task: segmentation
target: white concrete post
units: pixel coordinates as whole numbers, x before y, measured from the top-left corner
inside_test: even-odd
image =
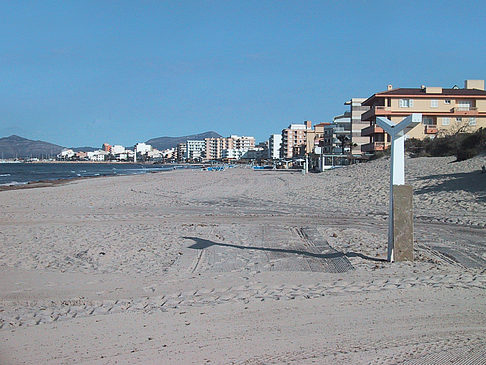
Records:
[[[389,209],[389,220],[388,243],[388,261],[393,262],[394,260],[394,241],[395,241],[393,224],[394,220],[394,210],[393,187],[395,185],[405,185],[405,173],[404,169],[405,165],[404,150],[404,138],[406,131],[415,127],[422,119],[422,115],[418,113],[415,113],[410,115],[397,124],[395,124],[387,118],[377,117],[376,124],[382,128],[391,136],[391,148],[390,171],[390,186]]]

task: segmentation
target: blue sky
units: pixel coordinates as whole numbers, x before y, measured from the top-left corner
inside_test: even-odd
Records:
[[[486,44],[484,40],[486,3],[470,1],[139,1],[0,1],[0,137],[14,134],[67,146],[97,146],[105,142],[129,145],[155,137],[184,135],[213,130],[223,135],[235,134],[252,135],[260,142],[273,133],[278,133],[289,124],[306,120],[317,122],[328,121],[345,110],[344,102],[352,97],[367,97],[376,92],[385,90],[389,82],[395,87],[418,87],[422,84],[450,87],[456,84],[462,87],[465,79],[486,79]]]

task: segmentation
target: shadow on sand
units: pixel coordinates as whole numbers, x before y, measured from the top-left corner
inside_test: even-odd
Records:
[[[415,194],[423,194],[442,191],[452,192],[457,191],[464,191],[480,195],[477,199],[481,202],[486,202],[486,174],[483,174],[479,171],[475,171],[468,173],[462,173],[444,174],[424,176],[419,180],[431,180],[432,185],[421,188],[414,191]],[[445,180],[440,182],[436,180]]]
[[[182,237],[185,239],[189,239],[194,241],[195,243],[187,248],[191,248],[189,249],[203,250],[212,246],[228,247],[246,250],[255,250],[260,251],[275,252],[287,254],[294,254],[317,258],[322,259],[329,259],[343,257],[359,257],[366,260],[377,262],[387,262],[387,259],[376,258],[367,256],[360,253],[350,252],[345,253],[339,252],[328,253],[322,254],[305,251],[288,249],[270,248],[265,247],[249,246],[236,245],[234,244],[220,243],[196,237]]]

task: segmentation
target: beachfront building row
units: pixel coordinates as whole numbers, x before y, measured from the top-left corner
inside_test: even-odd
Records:
[[[63,149],[57,156],[57,160],[62,161],[84,161],[82,160],[89,161],[98,162],[105,161],[110,159],[110,152],[106,151],[102,149],[91,151],[86,152],[82,151],[75,152],[74,150],[70,149]]]
[[[167,159],[169,160],[174,158],[175,154],[175,150],[174,148],[161,151],[145,143],[137,143],[132,150],[128,149],[121,145],[111,145],[107,143],[104,143],[101,149],[86,152],[82,151],[75,152],[73,149],[64,149],[57,156],[58,160],[92,161],[96,162],[107,161],[157,161]]]
[[[427,137],[432,138],[438,135],[460,132],[471,132],[486,126],[486,92],[484,88],[484,80],[466,80],[463,88],[455,87],[449,88],[422,86],[418,88],[394,88],[389,84],[386,91],[374,94],[360,104],[370,109],[364,112],[361,118],[363,123],[367,124],[366,128],[362,129],[361,136],[368,138],[368,143],[362,145],[360,150],[364,153],[374,153],[388,148],[391,142],[390,138],[376,123],[376,117],[385,117],[396,123],[412,113],[422,113],[422,122],[407,133],[408,138],[423,139]]]
[[[175,151],[175,155],[178,161],[200,161],[223,160],[231,160],[248,159],[259,158],[263,155],[261,146],[255,146],[255,137],[231,135],[230,137],[220,137],[206,138],[203,140],[189,140],[184,143],[179,143]],[[265,157],[267,152],[265,148]]]
[[[205,158],[208,160],[217,160],[226,158],[229,159],[239,159],[243,156],[245,151],[253,150],[255,147],[255,138],[250,136],[244,136],[232,135],[229,137],[221,137],[205,138]],[[241,156],[239,157],[232,157],[234,156]]]
[[[282,130],[280,137],[281,141],[280,151],[279,155],[281,159],[288,159],[301,158],[306,155],[315,154],[341,154],[343,145],[340,141],[341,135],[346,147],[346,152],[349,152],[349,147],[351,144],[351,123],[350,114],[347,112],[342,115],[335,117],[333,123],[319,123],[312,127],[312,121],[306,121],[302,124],[290,124],[288,128]],[[273,134],[269,140],[270,151],[273,150],[272,145],[272,139],[276,139]]]
[[[359,156],[361,155],[361,145],[368,143],[368,138],[361,137],[361,129],[367,125],[361,119],[361,115],[370,108],[360,105],[364,98],[353,98],[343,104],[350,107],[342,114],[334,117],[332,122],[319,123],[312,127],[312,121],[306,121],[302,124],[290,124],[288,128],[282,129],[281,136],[280,158],[284,159],[301,158],[305,155],[314,154],[341,154]],[[270,150],[272,150],[272,141],[274,134],[269,138]],[[275,158],[273,154],[271,158]]]

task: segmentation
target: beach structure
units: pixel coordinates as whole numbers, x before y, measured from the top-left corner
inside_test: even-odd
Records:
[[[413,224],[412,201],[412,187],[405,185],[405,174],[404,141],[406,132],[416,127],[422,120],[422,114],[413,114],[396,124],[392,121],[383,117],[378,117],[376,122],[391,138],[390,186],[389,209],[388,253],[388,262],[409,260],[413,262]]]
[[[486,126],[486,92],[484,88],[484,80],[466,80],[463,89],[456,86],[452,88],[432,87],[423,85],[419,88],[401,88],[393,89],[392,85],[388,85],[387,91],[374,94],[364,101],[361,105],[371,108],[362,114],[361,118],[363,122],[367,122],[368,126],[361,130],[361,136],[368,137],[368,143],[362,145],[360,150],[364,153],[373,153],[389,148],[392,140],[376,122],[377,117],[383,117],[397,123],[407,116],[413,113],[421,113],[423,117],[421,123],[407,133],[408,138],[423,139],[427,137],[432,138],[441,134],[448,134],[463,131],[473,131]]]

